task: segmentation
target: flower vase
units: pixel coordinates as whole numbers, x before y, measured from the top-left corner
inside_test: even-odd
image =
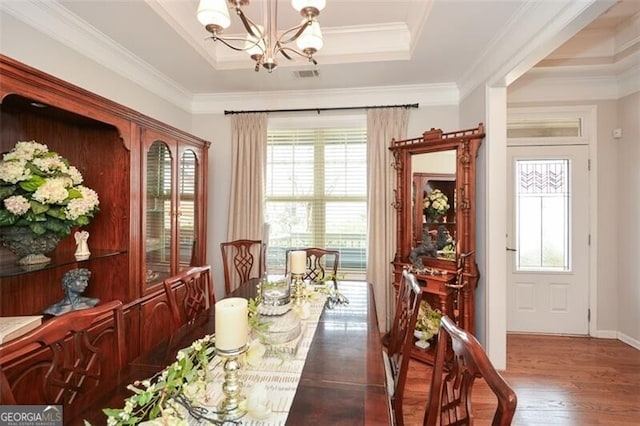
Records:
[[[36,265],[50,262],[51,259],[44,255],[55,249],[59,243],[61,238],[56,234],[49,232],[39,235],[34,234],[28,227],[13,226],[11,227],[0,228],[0,240],[3,246],[19,257],[17,264],[22,265]]]
[[[415,343],[415,347],[416,346],[421,349],[425,350],[429,348],[431,344],[430,340],[434,337],[434,334],[426,331],[416,330],[414,330],[414,336],[418,339]]]
[[[442,215],[435,214],[430,212],[431,213],[425,213],[425,223],[430,224],[435,224],[440,222],[442,217]]]

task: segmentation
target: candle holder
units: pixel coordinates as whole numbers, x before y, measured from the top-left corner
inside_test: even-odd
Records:
[[[303,274],[297,273],[291,273],[291,277],[293,285],[293,297],[295,305],[300,305],[302,302],[304,297],[303,290]]]
[[[291,301],[292,285],[286,276],[273,278],[270,282],[265,276],[257,286],[258,296],[256,301],[258,314],[268,316],[273,316],[282,315],[288,312],[291,308]]]
[[[240,393],[242,385],[238,374],[242,367],[238,357],[248,350],[248,343],[240,348],[233,350],[217,350],[217,355],[224,359],[223,367],[224,375],[224,381],[222,385],[222,390],[225,396],[218,408],[221,412],[224,421],[230,421],[238,419],[246,414],[246,410],[239,407],[245,398],[241,397]]]

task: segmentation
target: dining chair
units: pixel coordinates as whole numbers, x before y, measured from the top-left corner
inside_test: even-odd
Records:
[[[387,392],[389,397],[392,417],[396,425],[400,426],[404,425],[403,406],[403,400],[407,375],[414,339],[413,333],[418,315],[422,296],[422,291],[414,275],[404,268],[396,300],[394,321],[389,335],[387,350],[383,352],[387,377]]]
[[[178,328],[184,324],[193,322],[199,313],[205,311],[215,304],[215,296],[214,292],[210,265],[203,266],[194,266],[186,268],[176,275],[168,278],[163,281],[165,291],[172,316],[174,327]],[[178,301],[179,295],[181,299],[181,303]],[[182,283],[183,287],[179,287]]]
[[[37,328],[0,346],[0,404],[55,405],[63,405],[65,422],[72,419],[87,406],[97,401],[102,396],[102,389],[107,388],[114,383],[120,370],[127,364],[127,354],[125,344],[123,306],[121,301],[111,301],[92,308],[77,310],[46,320]]]
[[[305,251],[307,259],[306,271],[303,276],[303,280],[308,280],[312,282],[319,282],[329,277],[336,278],[339,266],[340,254],[338,250],[334,250],[312,247],[307,248],[300,248],[295,250]],[[295,249],[290,249],[286,251],[287,260],[291,251]],[[286,274],[289,270],[289,265],[287,261],[286,266]]]
[[[228,295],[241,284],[248,281],[252,278],[260,278],[264,271],[264,265],[265,247],[261,240],[238,239],[234,241],[224,242],[220,244],[222,255],[225,284],[225,294]]]
[[[472,389],[475,379],[482,377],[497,398],[497,405],[492,422],[492,426],[506,426],[511,424],[517,405],[517,397],[514,391],[499,373],[495,369],[482,347],[473,335],[458,327],[448,316],[442,316],[431,382],[431,387],[424,419],[424,426],[473,424]]]

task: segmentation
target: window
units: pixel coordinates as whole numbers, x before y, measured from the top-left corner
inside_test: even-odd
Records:
[[[582,120],[579,118],[563,119],[540,118],[542,119],[510,119],[507,126],[507,138],[538,138],[561,137],[577,137],[581,136]]]
[[[270,273],[285,271],[285,251],[290,248],[315,247],[340,250],[340,272],[357,272],[366,270],[367,191],[366,154],[366,128],[325,128],[321,129],[289,129],[269,130],[268,134],[265,201],[265,219],[270,225],[269,246],[267,256],[267,265]]]
[[[570,184],[568,179],[569,173],[569,161],[565,159],[556,160],[520,160],[516,161],[517,180],[516,184],[517,232],[517,271],[569,271],[569,194]]]

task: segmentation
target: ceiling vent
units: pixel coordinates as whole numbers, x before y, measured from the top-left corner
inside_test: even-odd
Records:
[[[314,69],[315,70],[302,70],[294,71],[294,75],[295,77],[300,79],[305,78],[315,78],[319,77],[319,71]]]

